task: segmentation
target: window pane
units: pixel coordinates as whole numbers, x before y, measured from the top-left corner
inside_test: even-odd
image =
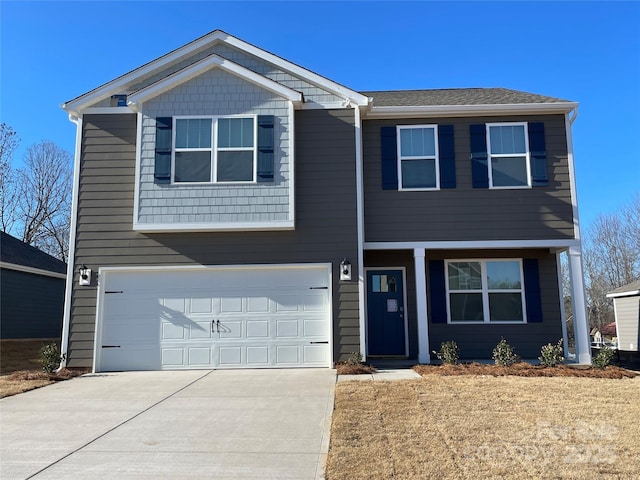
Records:
[[[513,261],[491,261],[487,263],[488,289],[521,289],[520,268],[519,262]]]
[[[236,181],[253,181],[254,168],[253,151],[219,151],[217,155],[217,181],[221,182]]]
[[[373,275],[372,278],[372,291],[378,293],[376,292],[380,292],[380,275]]]
[[[481,271],[481,264],[478,262],[450,262],[448,266],[449,290],[468,290],[473,289],[478,290],[482,288]]]
[[[526,153],[524,126],[520,125],[514,126],[494,126],[490,127],[490,146],[492,154],[499,154]]]
[[[218,148],[232,148],[253,147],[253,134],[254,130],[252,118],[222,118],[218,120]]]
[[[211,152],[175,152],[175,173],[174,180],[177,182],[211,182]]]
[[[480,293],[452,293],[450,296],[451,321],[484,321],[482,294]]]
[[[503,157],[501,158],[491,158],[492,176],[493,186],[527,186],[528,184],[526,164],[526,157]]]
[[[523,321],[522,300],[521,293],[489,293],[490,321]]]
[[[401,164],[402,176],[402,188],[436,188],[436,175],[435,160],[402,160]]]
[[[211,148],[211,128],[212,123],[211,119],[176,119],[176,148]]]
[[[401,156],[435,156],[435,137],[433,128],[405,128],[400,130],[401,152]]]

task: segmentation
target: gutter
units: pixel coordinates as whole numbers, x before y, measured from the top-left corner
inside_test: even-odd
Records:
[[[77,218],[79,190],[80,166],[82,129],[82,115],[77,116],[69,114],[69,120],[76,125],[76,142],[74,156],[74,168],[72,198],[72,205],[69,238],[69,253],[67,261],[67,267],[63,321],[61,340],[61,361],[58,371],[66,367],[67,363],[70,322],[72,295],[74,276]]]

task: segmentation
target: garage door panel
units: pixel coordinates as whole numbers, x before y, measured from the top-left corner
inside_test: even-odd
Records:
[[[307,269],[265,268],[229,270],[215,268],[195,271],[128,271],[106,272],[107,287],[124,292],[115,298],[105,298],[100,342],[115,342],[130,349],[121,359],[110,353],[103,356],[97,368],[102,370],[125,369],[155,369],[330,366],[330,326],[329,273],[327,267],[311,267]]]

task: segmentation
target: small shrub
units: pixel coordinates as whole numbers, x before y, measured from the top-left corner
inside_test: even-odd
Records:
[[[519,356],[515,353],[513,349],[507,342],[503,337],[501,340],[493,350],[493,354],[492,357],[496,365],[500,366],[507,367],[511,366],[519,361]]]
[[[42,366],[44,372],[50,374],[54,373],[64,359],[66,355],[61,355],[58,346],[56,342],[52,342],[52,343],[44,345],[40,350],[40,362]]]
[[[459,357],[459,349],[455,341],[446,341],[441,343],[441,347],[439,352],[433,351],[437,358],[444,364],[449,364],[454,365],[458,363]]]
[[[600,350],[598,354],[592,359],[592,364],[594,368],[603,369],[608,366],[613,358],[615,352],[610,348],[604,345]]]
[[[361,353],[359,352],[353,352],[351,353],[350,353],[346,361],[345,362],[346,365],[353,366],[362,364],[362,360],[363,358]]]
[[[556,367],[561,364],[565,361],[563,344],[563,340],[561,338],[555,346],[549,343],[541,348],[541,356],[537,358],[539,359],[541,365],[545,367]]]

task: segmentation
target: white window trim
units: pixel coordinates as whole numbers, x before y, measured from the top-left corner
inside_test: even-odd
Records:
[[[486,123],[486,130],[487,153],[488,163],[488,167],[489,189],[503,190],[512,189],[528,189],[532,188],[530,158],[530,152],[528,134],[528,122],[500,122],[498,123]],[[492,163],[492,158],[520,157],[525,156],[527,183],[527,185],[517,186],[493,186]],[[525,154],[492,154],[491,152],[490,131],[491,127],[499,127],[502,126],[523,126],[525,142]]]
[[[523,262],[521,258],[493,258],[475,259],[464,258],[445,260],[445,276],[447,319],[447,324],[458,325],[476,325],[480,324],[501,325],[518,325],[527,324],[527,317],[523,266]],[[521,294],[522,307],[523,317],[523,321],[490,321],[489,298],[489,293],[513,293],[518,291],[518,289],[493,289],[489,290],[487,277],[486,264],[495,261],[505,261],[518,262],[519,266],[521,287],[519,290]],[[453,321],[451,318],[450,293],[482,293],[484,321]],[[470,290],[455,290],[451,291],[449,287],[449,275],[448,264],[458,262],[476,262],[481,264],[481,276],[482,288]]]
[[[186,115],[173,117],[172,132],[171,184],[176,186],[195,185],[252,185],[257,184],[257,147],[258,133],[257,114],[239,114],[237,115],[219,115],[215,116],[207,115]],[[175,182],[175,156],[176,152],[196,152],[201,151],[211,152],[211,174],[210,181],[206,182]],[[217,181],[217,171],[218,151],[253,151],[253,180],[249,181]],[[184,119],[212,119],[212,144],[210,148],[176,148],[176,128],[177,120]],[[227,118],[252,118],[254,127],[253,130],[253,147],[227,148],[218,148],[218,120]]]
[[[401,191],[435,191],[440,190],[439,154],[438,131],[438,124],[425,124],[423,125],[400,125],[396,126],[397,150],[396,156],[397,160],[398,190]],[[411,159],[424,159],[428,160],[433,159],[435,162],[435,168],[436,186],[434,187],[407,188],[403,187],[402,170],[402,161]],[[401,154],[401,130],[410,130],[411,129],[433,129],[434,133],[435,156],[403,157]]]

